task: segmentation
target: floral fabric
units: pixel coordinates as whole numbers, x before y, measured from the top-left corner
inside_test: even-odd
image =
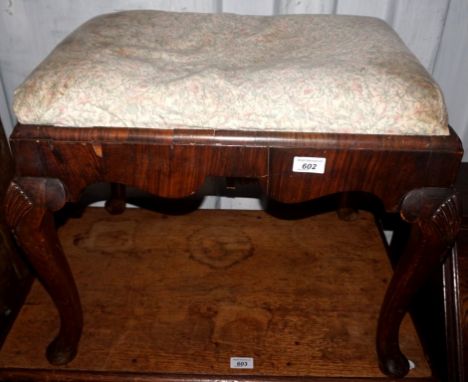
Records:
[[[427,72],[394,32],[383,21],[369,17],[318,15],[247,16],[228,14],[203,14],[150,11],[128,11],[100,16],[85,23],[61,43],[35,70],[15,92],[14,109],[20,123],[80,127],[122,127],[223,129],[411,135],[448,135],[446,110],[440,90]]]

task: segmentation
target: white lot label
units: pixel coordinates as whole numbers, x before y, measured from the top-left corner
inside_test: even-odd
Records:
[[[295,172],[313,173],[324,174],[325,172],[326,158],[322,157],[299,157],[295,156],[293,162],[293,166],[292,171]]]
[[[231,357],[230,360],[230,368],[235,369],[253,369],[254,367],[254,359],[250,357]]]

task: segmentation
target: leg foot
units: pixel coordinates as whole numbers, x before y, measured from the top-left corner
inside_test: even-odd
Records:
[[[69,344],[67,339],[63,336],[58,335],[47,347],[46,357],[50,364],[57,366],[65,365],[75,358],[77,351],[77,346],[74,344]]]
[[[58,365],[64,364],[72,360],[76,354],[82,328],[82,311],[76,286],[70,269],[58,239],[54,224],[52,212],[62,208],[66,201],[66,192],[61,182],[57,179],[35,178],[16,178],[10,185],[5,200],[6,220],[14,232],[17,242],[23,249],[38,278],[51,297],[58,311],[60,318],[60,329],[56,338],[49,346],[47,350],[47,357],[51,363]]]
[[[126,186],[122,184],[118,183],[111,183],[111,194],[110,199],[106,201],[105,206],[106,209],[110,214],[115,215],[121,214],[125,211],[126,207]]]
[[[388,354],[380,361],[379,365],[382,372],[386,375],[391,376],[397,378],[403,378],[408,374],[409,370],[409,363],[407,359],[401,352],[398,345],[398,350],[395,349],[395,354]]]
[[[401,218],[411,224],[411,231],[409,239],[397,264],[391,281],[386,293],[379,317],[377,333],[377,351],[382,372],[389,376],[400,378],[404,377],[409,371],[409,363],[399,348],[399,329],[402,321],[416,292],[422,287],[431,274],[445,258],[454,242],[461,225],[461,209],[459,196],[452,189],[430,188],[413,190],[405,196],[401,208]]]

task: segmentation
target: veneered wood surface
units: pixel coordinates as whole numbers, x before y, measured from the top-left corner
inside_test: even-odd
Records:
[[[388,211],[397,211],[402,197],[413,189],[421,187],[448,187],[454,183],[462,154],[461,145],[456,135],[432,137],[337,134],[285,133],[182,129],[176,130],[105,128],[66,128],[18,125],[10,139],[17,162],[16,175],[22,177],[58,177],[69,191],[71,200],[77,200],[82,190],[89,184],[100,181],[120,183],[137,187],[159,196],[177,198],[194,194],[209,176],[255,178],[261,184],[266,195],[282,202],[300,202],[338,192],[357,191],[371,193],[380,198]],[[325,174],[308,174],[291,172],[294,156],[324,157],[327,161]]]
[[[89,209],[80,220],[70,220],[59,232],[81,294],[85,318],[84,332],[77,357],[62,371],[85,370],[97,372],[196,373],[222,375],[286,376],[383,377],[378,368],[374,345],[378,311],[392,271],[371,214],[360,213],[358,221],[344,222],[331,213],[294,221],[274,218],[264,212],[200,211],[185,215],[173,216],[140,210],[128,210],[123,215],[111,217],[102,209]],[[8,368],[43,369],[43,380],[48,370],[58,370],[49,365],[42,353],[57,327],[57,315],[48,297],[39,285],[35,285],[0,355],[0,377],[8,375]],[[402,327],[401,348],[418,367],[410,372],[410,377],[426,377],[430,374],[412,326],[407,320]],[[254,371],[231,370],[228,365],[230,356],[252,356],[255,360]],[[80,380],[75,374],[64,380]]]

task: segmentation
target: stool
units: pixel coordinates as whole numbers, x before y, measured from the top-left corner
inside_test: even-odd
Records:
[[[399,327],[414,295],[447,255],[460,227],[460,200],[453,188],[462,154],[460,140],[448,126],[444,102],[438,86],[392,30],[382,21],[373,18],[348,16],[302,15],[269,17],[178,13],[151,11],[128,11],[101,16],[84,24],[57,47],[15,93],[14,109],[19,121],[10,139],[16,163],[16,175],[9,187],[6,200],[6,217],[19,243],[60,313],[60,331],[47,350],[47,357],[52,364],[66,364],[75,357],[82,328],[82,314],[78,292],[54,228],[53,213],[69,202],[76,202],[87,186],[98,181],[129,185],[169,199],[194,195],[208,176],[257,179],[267,197],[289,204],[329,195],[356,191],[376,195],[386,212],[397,213],[411,226],[411,233],[395,269],[382,306],[377,331],[377,352],[382,372],[390,376],[403,377],[410,368],[399,346]]]

